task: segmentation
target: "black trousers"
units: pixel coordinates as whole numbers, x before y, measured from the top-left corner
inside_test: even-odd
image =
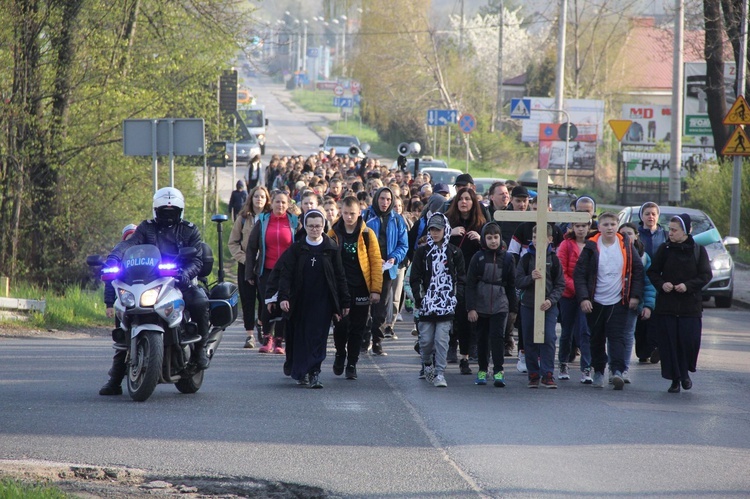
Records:
[[[391,281],[390,273],[387,271],[383,273],[383,286],[381,293],[381,298],[379,302],[370,306],[370,314],[372,318],[372,324],[370,329],[370,333],[363,341],[364,346],[369,346],[370,336],[373,344],[377,344],[381,343],[384,336],[383,325],[385,321],[387,310],[386,296],[382,292],[383,289],[387,291]]]
[[[347,365],[356,365],[358,361],[362,342],[366,330],[366,326],[370,307],[369,305],[352,305],[349,310],[349,314],[341,320],[334,323],[334,343],[337,355],[344,354],[347,356]]]
[[[264,302],[259,295],[257,284],[251,284],[244,278],[245,272],[245,265],[238,262],[238,286],[240,299],[242,307],[243,323],[246,331],[252,331],[256,323],[256,305],[257,307],[257,317],[262,317],[262,312],[261,306]]]
[[[479,316],[476,325],[478,336],[477,344],[478,360],[478,366],[480,371],[488,371],[489,363],[488,355],[491,350],[493,362],[493,374],[504,371],[504,352],[505,348],[504,337],[506,322],[508,314],[504,312],[488,316]]]

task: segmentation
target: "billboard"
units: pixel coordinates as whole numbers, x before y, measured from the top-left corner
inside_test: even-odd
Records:
[[[684,110],[683,133],[685,137],[682,144],[690,144],[704,146],[713,146],[713,139],[707,111],[706,85],[706,62],[691,62],[684,65],[684,93],[683,102]],[[725,98],[728,110],[736,99],[735,87],[736,81],[736,64],[727,62],[724,66]]]
[[[531,107],[530,118],[523,120],[522,129],[522,141],[529,142],[539,142],[540,123],[565,122],[565,117],[561,113],[549,111],[555,109],[555,102],[554,98],[530,97],[524,97],[531,100]],[[604,112],[604,102],[600,100],[576,99],[566,99],[562,106],[570,116],[570,121],[580,128],[580,124],[591,124],[596,126],[596,134],[600,139],[603,135],[605,121]]]
[[[633,122],[623,138],[622,145],[644,145],[653,144],[663,141],[669,141],[671,133],[671,106],[666,105],[632,104],[623,104],[621,118]]]
[[[597,130],[597,124],[583,124],[577,124],[578,134],[574,140],[569,141],[567,160],[568,169],[585,170],[594,170],[596,162]],[[559,139],[559,124],[543,123],[539,125],[539,145],[538,168],[543,169],[564,169],[566,164],[565,153],[565,141]]]
[[[627,151],[623,151],[623,160],[625,164],[626,171],[625,176],[627,181],[650,182],[658,182],[662,181],[667,182],[669,178],[670,160],[670,153],[664,153],[639,152]],[[680,178],[685,179],[702,162],[716,157],[712,154],[684,154],[682,157],[682,167],[680,171]]]

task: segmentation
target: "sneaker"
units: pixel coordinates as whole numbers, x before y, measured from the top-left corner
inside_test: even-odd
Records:
[[[493,383],[495,387],[505,387],[506,385],[504,378],[504,373],[503,371],[499,371],[494,374],[494,383]]]
[[[457,352],[457,351],[456,347],[449,347],[447,354],[447,363],[452,364],[458,363]]]
[[[553,373],[549,372],[547,372],[544,376],[541,381],[541,384],[550,389],[556,389],[557,385],[554,378]]]
[[[356,365],[351,364],[346,366],[345,373],[345,378],[349,380],[356,380],[357,378],[357,372]]]
[[[309,388],[314,389],[322,389],[323,385],[320,380],[319,377],[318,373],[315,373],[310,376],[310,384]]]
[[[282,341],[281,339],[277,339],[273,350],[273,354],[276,354],[285,355],[285,349],[282,345]]]
[[[342,374],[344,371],[346,357],[346,353],[336,353],[335,358],[333,365],[333,373],[338,376]]]
[[[394,332],[392,327],[390,326],[386,326],[384,329],[384,338],[389,339],[390,339],[394,337]]]
[[[309,382],[309,378],[307,374],[302,377],[301,379],[297,380],[297,384],[300,385],[307,385]]]
[[[373,355],[382,356],[387,356],[387,353],[383,351],[382,345],[379,343],[373,343],[372,348],[372,353]]]
[[[612,383],[614,387],[614,390],[622,390],[624,386],[624,381],[623,379],[620,371],[615,371],[613,374],[612,379]]]
[[[417,337],[419,333],[417,328],[413,328],[411,332],[411,335]]]
[[[627,370],[622,372],[621,376],[624,381],[625,384],[630,384],[631,382],[631,380],[629,374],[629,370],[628,372]]]
[[[398,313],[396,316],[396,321],[401,322],[403,322],[403,318],[401,313]]]
[[[565,363],[561,363],[559,369],[559,374],[558,379],[563,380],[569,380],[570,378],[568,367],[569,366]]]
[[[425,370],[425,368],[423,364],[419,372],[418,379],[426,379]]]
[[[520,351],[518,356],[517,369],[518,371],[522,373],[526,373],[528,372],[526,364],[525,355],[524,351]]]
[[[430,383],[434,382],[435,377],[435,373],[432,365],[427,365],[425,366],[424,367],[424,371],[425,379]]]
[[[243,348],[250,349],[254,349],[255,347],[255,342],[251,332],[251,335],[247,336],[247,337],[243,346]]]
[[[487,372],[485,371],[478,371],[475,381],[476,386],[477,385],[486,385],[487,383]]]
[[[596,388],[603,388],[604,386],[604,373],[602,372],[594,372],[592,385]]]
[[[273,337],[269,335],[265,335],[264,338],[264,344],[258,349],[259,353],[272,353],[274,349],[274,339]]]
[[[470,375],[473,373],[470,367],[469,366],[469,360],[467,359],[461,359],[459,365],[460,369],[460,373],[463,375]]]
[[[611,371],[609,371],[608,380],[608,384],[613,384],[613,372]]]
[[[528,377],[528,382],[527,386],[528,388],[532,388],[534,389],[539,387],[540,382],[540,378],[539,374],[535,373],[531,373]]]
[[[582,371],[581,376],[581,383],[589,385],[593,383],[593,380],[591,376],[591,368],[586,368]]]
[[[446,387],[448,386],[446,381],[443,375],[436,375],[434,379],[433,384],[435,387]]]

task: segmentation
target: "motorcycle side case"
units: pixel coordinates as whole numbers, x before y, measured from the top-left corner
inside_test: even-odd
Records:
[[[235,284],[227,282],[218,283],[218,284],[211,289],[209,298],[210,304],[210,321],[212,325],[223,328],[227,327],[233,323],[238,316],[238,311],[239,297],[238,288]]]

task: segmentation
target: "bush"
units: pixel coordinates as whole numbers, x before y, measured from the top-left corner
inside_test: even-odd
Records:
[[[707,163],[698,169],[694,175],[688,178],[687,183],[686,199],[691,207],[700,209],[708,213],[721,233],[725,236],[729,234],[732,193],[733,163],[730,159],[715,163]],[[742,177],[740,219],[746,226],[750,218],[750,170],[743,164]],[[747,251],[750,247],[750,237],[747,231],[740,231],[740,251]]]

